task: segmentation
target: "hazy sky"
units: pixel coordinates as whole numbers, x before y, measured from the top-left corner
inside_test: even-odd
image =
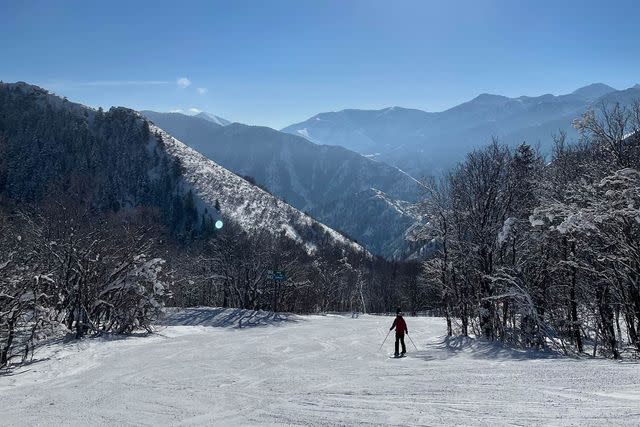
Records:
[[[234,120],[279,128],[321,112],[352,108],[380,108],[397,105],[437,112],[486,92],[511,96],[567,93],[582,85],[600,81],[622,89],[640,82],[640,6],[637,1],[523,1],[511,0],[479,1],[402,1],[348,0],[326,1],[297,0],[287,1],[248,0],[210,1],[21,1],[0,0],[0,80],[36,83],[70,99],[94,106],[124,105],[137,109],[171,110],[197,108]]]

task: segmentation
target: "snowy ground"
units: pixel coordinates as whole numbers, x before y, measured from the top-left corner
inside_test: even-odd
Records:
[[[409,344],[409,356],[403,359],[389,359],[393,344],[390,338],[383,351],[377,351],[393,318],[373,316],[310,316],[277,318],[232,310],[196,309],[173,315],[155,335],[110,340],[93,338],[78,343],[50,345],[36,353],[36,362],[0,378],[0,425],[267,425],[272,424],[321,425],[640,425],[640,367],[637,363],[557,358],[540,358],[460,340],[443,342],[444,323],[438,318],[406,318],[418,352]]]

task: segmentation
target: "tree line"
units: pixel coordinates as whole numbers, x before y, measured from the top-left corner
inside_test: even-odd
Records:
[[[0,200],[0,368],[11,363],[28,360],[36,344],[46,339],[63,335],[73,338],[106,334],[126,334],[139,330],[151,331],[166,307],[215,306],[303,313],[319,313],[333,311],[387,312],[400,303],[414,311],[422,310],[425,300],[417,281],[418,263],[393,262],[372,257],[368,253],[336,246],[327,235],[312,251],[289,238],[264,232],[249,234],[231,221],[221,230],[187,241],[173,235],[157,210],[141,206],[127,211],[111,212],[98,211],[71,198],[57,197],[32,206]],[[274,280],[273,270],[285,272],[282,280]]]
[[[497,142],[468,154],[465,161],[440,178],[424,179],[425,198],[421,207],[428,223],[413,237],[436,242],[435,251],[423,264],[420,282],[432,303],[446,316],[448,334],[474,335],[524,348],[550,348],[570,353],[590,353],[619,358],[624,351],[640,351],[640,160],[640,105],[637,101],[631,107],[601,105],[598,109],[588,111],[573,123],[581,135],[581,140],[570,145],[562,132],[554,138],[553,151],[548,161],[527,143],[512,149]]]

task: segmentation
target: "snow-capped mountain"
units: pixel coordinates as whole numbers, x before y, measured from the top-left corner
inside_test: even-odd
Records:
[[[513,98],[497,95],[483,94],[469,101],[442,112],[428,112],[394,107],[377,110],[346,110],[330,113],[321,113],[303,122],[286,127],[282,131],[304,137],[314,143],[339,145],[397,166],[417,176],[433,173],[446,168],[461,159],[470,149],[487,144],[494,136],[504,143],[516,144],[526,141],[533,145],[540,144],[543,151],[547,151],[552,144],[552,135],[563,129],[572,140],[579,137],[571,125],[572,121],[587,109],[602,102],[628,104],[634,99],[640,98],[640,89],[636,86],[620,91],[603,84],[594,84],[577,89],[569,94],[556,96],[549,94],[534,97],[524,96]]]
[[[204,119],[221,126],[225,126],[231,124],[232,122],[226,119],[219,116],[215,115],[205,112],[201,112],[195,115],[195,117],[198,117]]]
[[[263,231],[290,238],[312,252],[318,243],[327,241],[339,247],[362,252],[361,246],[185,145],[160,128],[148,122],[141,114],[123,107],[114,107],[107,111],[97,110],[59,98],[38,87],[22,83],[11,84],[0,83],[0,198],[5,196],[17,203],[39,203],[43,200],[63,197],[82,198],[95,209],[110,211],[147,207],[159,211],[173,229],[188,230],[203,224],[205,220],[212,217],[236,224],[247,232]]]
[[[146,117],[198,151],[239,175],[250,176],[258,184],[297,208],[310,213],[324,223],[353,237],[375,253],[391,256],[403,248],[402,227],[409,227],[410,215],[397,209],[396,205],[409,205],[416,202],[420,196],[418,185],[414,179],[397,168],[362,156],[352,151],[336,146],[316,145],[302,138],[264,127],[242,125],[236,123],[223,127],[217,126],[196,117],[167,113],[145,112]]]

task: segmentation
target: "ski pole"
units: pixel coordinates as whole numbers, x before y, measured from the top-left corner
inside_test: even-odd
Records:
[[[408,336],[410,340],[416,349],[418,351],[419,351],[417,347],[408,333],[407,331],[407,338]]]
[[[391,331],[390,329],[386,336],[384,340],[379,349],[380,350],[381,350],[389,335]]]

